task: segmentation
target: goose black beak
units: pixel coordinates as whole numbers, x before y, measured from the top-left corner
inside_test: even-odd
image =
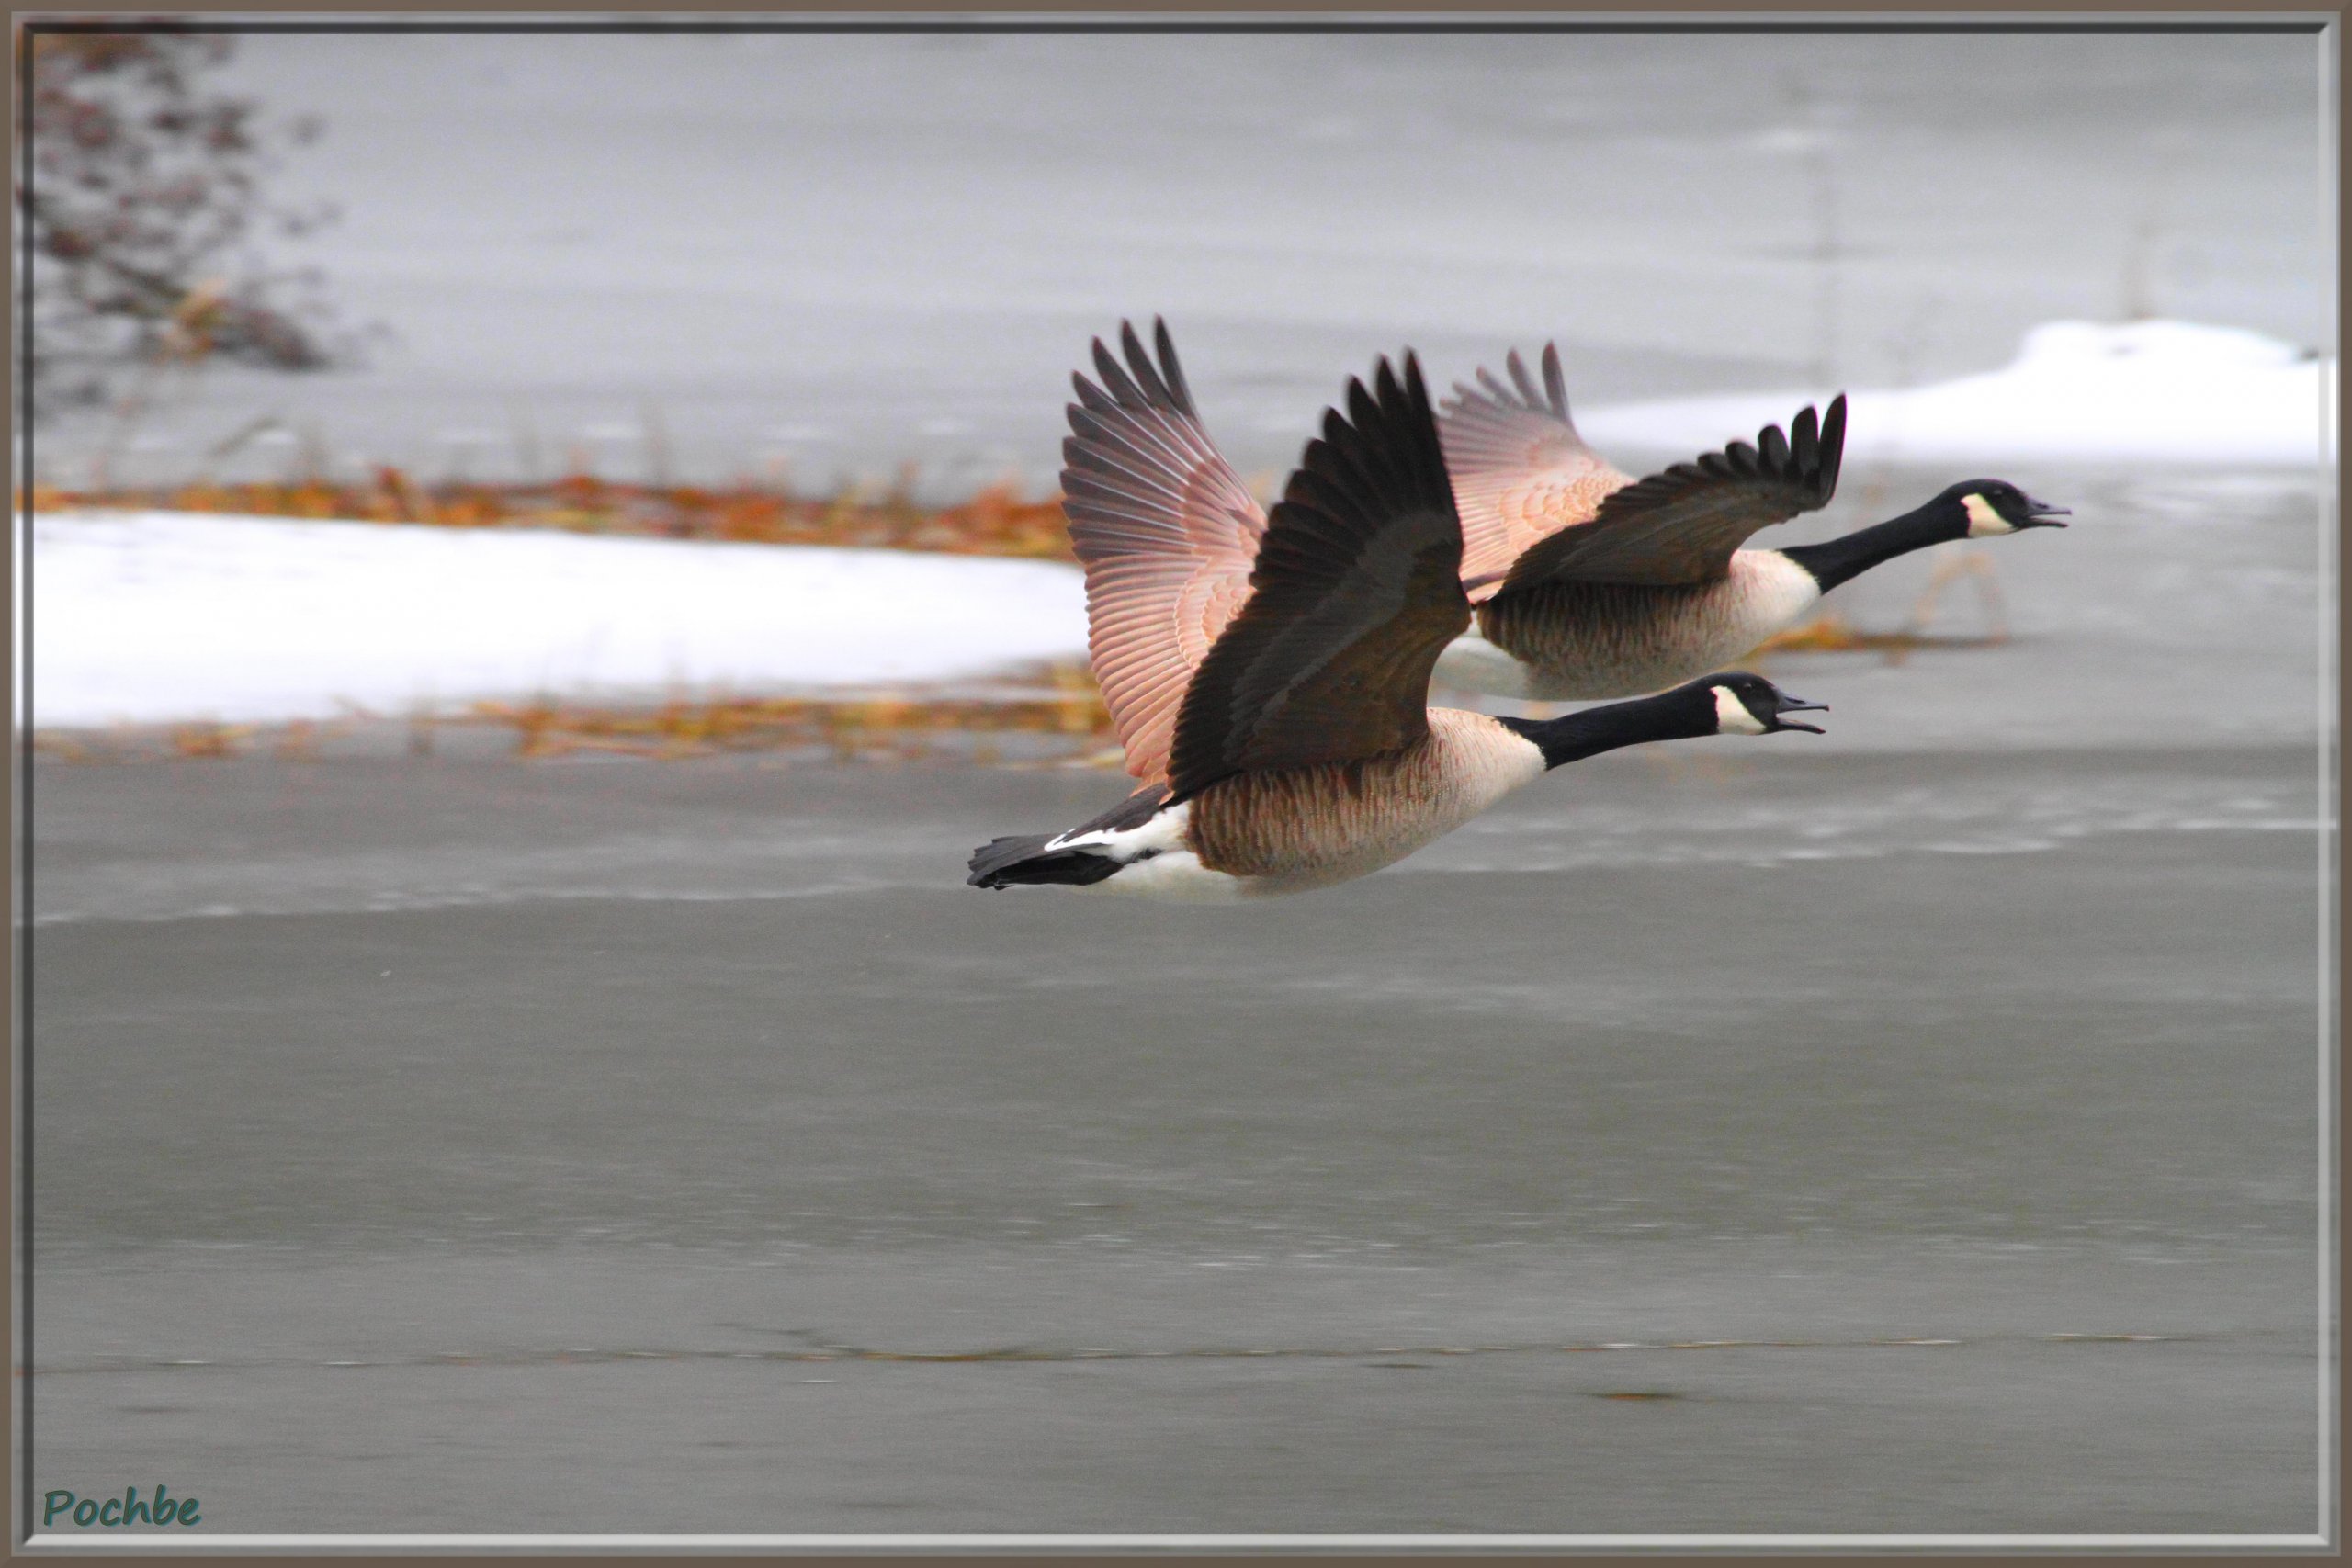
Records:
[[[2054,519],[2071,515],[2070,508],[2052,505],[2029,498],[2025,503],[2025,518],[2018,524],[2018,527],[2044,526],[2065,527],[2065,524]]]
[[[1779,701],[1776,717],[1779,728],[1807,731],[1817,734],[1825,733],[1818,726],[1788,720],[1783,716],[1793,711],[1829,711],[1829,705],[1782,695]]]

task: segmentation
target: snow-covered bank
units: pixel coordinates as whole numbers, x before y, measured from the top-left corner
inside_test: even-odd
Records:
[[[45,728],[212,718],[229,722],[334,716],[355,707],[388,715],[545,693],[571,698],[643,696],[671,689],[764,691],[969,678],[1035,660],[1084,658],[1085,617],[1080,574],[1059,563],[880,551],[695,543],[561,534],[136,513],[40,517],[34,531],[33,718]],[[2117,327],[2060,322],[2035,329],[2008,367],[1927,388],[1852,393],[1848,467],[1908,458],[2047,488],[2037,464],[2230,465],[2307,486],[2332,429],[2337,365],[2249,333],[2166,321]],[[1578,410],[1579,423],[1595,443],[1636,471],[1786,420],[1817,390]]]
[[[33,578],[33,721],[43,728],[210,718],[228,722],[337,716],[355,706],[385,715],[548,691],[568,696],[647,694],[675,685],[742,691],[952,678],[1037,660],[1085,656],[1083,590],[1077,570],[1058,563],[925,554],[148,513],[38,518]]]
[[[2155,320],[2121,325],[2053,321],[2029,332],[2012,363],[1997,370],[1911,389],[1853,389],[1849,394],[1849,459],[1864,461],[1950,460],[1998,475],[2004,464],[2025,458],[2123,459],[2138,462],[2317,464],[2330,457],[2338,364],[2253,332]],[[1789,417],[1824,391],[1792,390],[1579,409],[1578,426],[1597,446],[1670,450],[1710,448]]]

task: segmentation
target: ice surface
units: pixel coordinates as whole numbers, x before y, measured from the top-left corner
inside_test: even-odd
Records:
[[[296,378],[220,366],[162,385],[106,469],[118,484],[280,479],[313,459],[342,479],[390,463],[418,478],[544,479],[578,462],[607,479],[719,483],[781,466],[803,490],[889,481],[910,460],[924,499],[953,501],[1008,475],[1041,493],[1058,467],[1061,409],[1091,336],[1164,313],[1211,431],[1243,472],[1280,474],[1351,374],[1409,344],[1442,384],[1519,344],[1560,339],[1579,408],[1764,389],[1919,386],[1993,369],[2037,322],[2152,315],[2224,323],[2335,353],[2328,76],[2309,36],[1436,34],[288,36],[243,36],[223,80],[277,117],[317,115],[324,133],[270,175],[276,197],[334,205],[339,222],[267,250],[272,265],[316,265],[363,352],[341,367]],[[29,459],[43,481],[83,487],[121,423],[102,409],[40,429]]]

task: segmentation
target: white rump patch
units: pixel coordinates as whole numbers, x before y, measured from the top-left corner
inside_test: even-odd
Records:
[[[1193,804],[1189,801],[1162,810],[1136,828],[1116,831],[1102,830],[1065,835],[1049,842],[1047,850],[1082,848],[1120,863],[1122,869],[1101,881],[1078,887],[1076,891],[1195,901],[1221,901],[1236,897],[1244,888],[1244,880],[1204,866],[1183,840]]]
[[[2016,532],[2016,525],[2004,519],[1980,494],[1971,493],[1962,499],[1969,523],[1967,537],[1985,537]]]
[[[1047,842],[1046,851],[1078,848],[1089,848],[1126,864],[1148,852],[1172,852],[1184,849],[1183,831],[1188,821],[1192,803],[1188,801],[1161,811],[1134,829],[1065,834]]]
[[[1129,863],[1124,869],[1100,882],[1077,889],[1080,892],[1147,897],[1175,901],[1220,902],[1237,898],[1248,890],[1246,880],[1204,867],[1192,851],[1181,850],[1160,853],[1148,860]]]
[[[1473,628],[1453,639],[1442,652],[1431,677],[1431,684],[1461,691],[1523,699],[1532,695],[1527,667]]]
[[[1711,688],[1714,694],[1718,718],[1717,727],[1718,733],[1728,734],[1761,735],[1770,732],[1730,688],[1719,684]]]

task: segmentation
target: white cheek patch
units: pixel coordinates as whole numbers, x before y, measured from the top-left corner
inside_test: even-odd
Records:
[[[1963,498],[1963,504],[1969,522],[1967,537],[1983,537],[2008,534],[2016,531],[2015,525],[2005,519],[1979,494],[1972,493]]]
[[[1758,720],[1732,690],[1723,686],[1712,687],[1715,698],[1718,734],[1760,735],[1768,732],[1764,724]]]

